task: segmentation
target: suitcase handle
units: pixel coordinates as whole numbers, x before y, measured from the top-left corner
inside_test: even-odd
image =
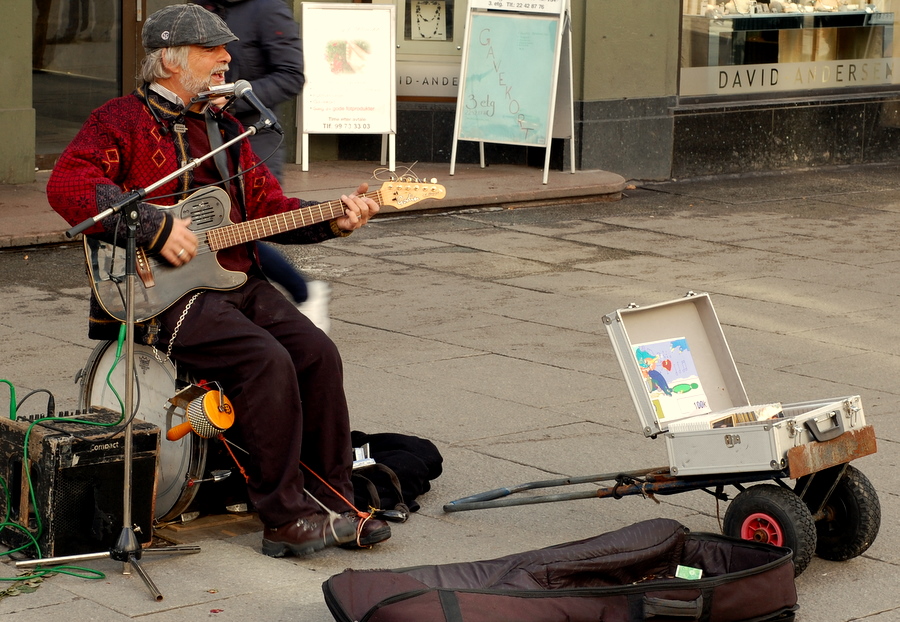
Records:
[[[692,601],[686,601],[647,597],[643,599],[644,619],[649,619],[657,616],[676,617],[697,620],[701,618],[703,607],[703,598],[701,594],[698,598]]]
[[[834,439],[845,432],[844,423],[841,411],[836,409],[823,414],[816,418],[805,421],[805,425],[816,441],[823,442]],[[829,424],[828,427],[823,429],[823,424]]]

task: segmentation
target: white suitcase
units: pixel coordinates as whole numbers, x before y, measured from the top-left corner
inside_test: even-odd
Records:
[[[783,472],[793,479],[876,452],[874,430],[867,423],[859,395],[797,403],[755,405],[750,403],[708,294],[690,294],[684,298],[645,307],[631,306],[606,315],[603,319],[642,425],[644,435],[650,437],[664,436],[672,475],[683,476],[765,471]]]

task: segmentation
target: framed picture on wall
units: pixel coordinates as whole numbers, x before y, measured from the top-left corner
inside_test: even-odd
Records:
[[[411,0],[411,5],[410,23],[412,40],[428,40],[445,41],[447,37],[447,24],[448,18],[446,2],[442,0]]]

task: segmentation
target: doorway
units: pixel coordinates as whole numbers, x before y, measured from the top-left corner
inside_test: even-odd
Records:
[[[38,169],[50,169],[93,110],[108,100],[133,90],[137,63],[143,55],[140,45],[139,27],[143,21],[145,0],[33,0],[33,104],[36,115],[35,164]]]

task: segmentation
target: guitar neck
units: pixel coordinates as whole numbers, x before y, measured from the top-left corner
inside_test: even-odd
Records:
[[[206,231],[208,245],[211,251],[215,251],[264,238],[337,218],[345,214],[346,206],[341,200],[333,200],[270,216],[229,225]],[[382,206],[381,191],[377,190],[360,195],[374,200]]]

